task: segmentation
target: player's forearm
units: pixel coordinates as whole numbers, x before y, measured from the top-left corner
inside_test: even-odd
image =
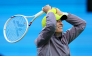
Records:
[[[49,12],[46,17],[46,28],[50,28],[50,31],[55,31],[56,25],[56,19],[54,13],[50,12]]]
[[[48,13],[46,17],[47,17],[46,20],[46,26],[41,32],[38,37],[36,41],[36,43],[38,47],[43,45],[48,42],[51,37],[55,31],[56,26],[56,22],[55,15],[51,12],[49,13]]]
[[[72,14],[68,13],[66,21],[74,26],[85,26],[86,24],[86,22],[82,19],[77,16],[76,16]]]

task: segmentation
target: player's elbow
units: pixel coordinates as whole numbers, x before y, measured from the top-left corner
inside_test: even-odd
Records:
[[[86,27],[86,21],[83,21],[82,25],[83,29]]]
[[[86,26],[86,22],[84,21],[80,24],[79,28],[80,30],[84,30]]]
[[[83,24],[86,26],[86,22],[85,20]]]

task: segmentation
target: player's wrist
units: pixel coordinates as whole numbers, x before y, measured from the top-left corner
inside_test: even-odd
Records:
[[[68,16],[68,13],[67,12],[63,12],[63,16],[64,15]]]
[[[62,15],[60,19],[62,20],[62,21],[67,19],[68,15],[68,13],[66,12],[62,12]]]

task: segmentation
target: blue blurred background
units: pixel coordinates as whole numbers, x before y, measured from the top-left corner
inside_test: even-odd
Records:
[[[92,31],[92,13],[87,12],[87,0],[52,0],[54,1],[50,0],[0,0],[0,53],[1,55],[10,56],[35,56],[37,55],[37,51],[36,46],[34,42],[34,41],[37,37],[39,33],[42,29],[41,22],[41,20],[44,15],[43,15],[36,20],[34,21],[32,25],[28,31],[28,32],[24,38],[20,41],[14,44],[11,44],[7,42],[4,38],[3,33],[3,28],[4,24],[8,18],[12,16],[12,15],[19,14],[28,15],[32,15],[40,11],[44,5],[45,6],[47,4],[49,4],[50,5],[58,8],[65,12],[68,12],[76,15],[80,17],[86,21],[87,25],[85,29],[82,34],[78,37],[70,44],[69,43],[70,51],[72,52],[70,52],[72,56],[91,56],[92,54],[92,33],[91,35]],[[71,25],[64,21],[63,24],[64,22],[64,29],[63,27],[64,31],[65,31],[70,28],[71,28]],[[30,19],[29,20],[30,22]]]

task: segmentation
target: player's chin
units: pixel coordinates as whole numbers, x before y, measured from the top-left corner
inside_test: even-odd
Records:
[[[61,30],[58,30],[59,33],[62,33],[63,30],[59,29]]]
[[[61,33],[62,33],[63,30],[58,31]]]
[[[64,32],[63,31],[62,29],[56,29],[55,32],[60,33]]]

